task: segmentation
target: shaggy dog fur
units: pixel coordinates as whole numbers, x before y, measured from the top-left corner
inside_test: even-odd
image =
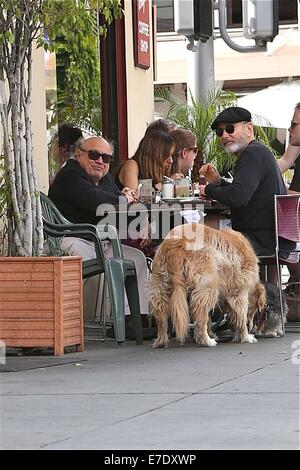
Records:
[[[282,322],[281,318],[280,307],[280,302],[278,289],[276,285],[269,283],[265,283],[266,297],[266,301],[267,305],[261,312],[257,312],[254,318],[254,327],[253,332],[255,336],[274,337],[278,337],[283,336]],[[287,320],[288,307],[286,302],[284,293],[282,291],[283,301],[283,318],[285,324]]]
[[[259,279],[257,258],[250,244],[244,236],[232,230],[215,230],[201,224],[187,224],[173,228],[159,248],[154,259],[152,274],[150,278],[149,289],[150,308],[156,320],[158,331],[158,335],[153,347],[164,347],[168,345],[167,320],[170,315],[179,342],[183,343],[188,333],[190,316],[194,324],[194,336],[196,343],[205,346],[215,346],[217,341],[209,336],[210,328],[209,312],[216,304],[219,298],[224,303],[229,320],[239,337],[240,341],[252,343],[256,342],[255,336],[248,333],[247,322],[252,328],[253,318],[256,310],[262,311],[265,304],[265,290]]]

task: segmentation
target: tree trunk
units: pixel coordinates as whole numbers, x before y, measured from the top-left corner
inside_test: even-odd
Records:
[[[3,133],[5,166],[7,173],[13,219],[13,245],[10,253],[20,256],[40,256],[43,252],[42,214],[33,161],[32,134],[29,116],[29,109],[31,98],[32,74],[32,44],[35,28],[30,29],[30,11],[25,18],[24,13],[24,21],[16,20],[12,27],[15,41],[9,45],[5,43],[0,47],[0,80],[6,78],[9,90],[9,102],[4,95],[0,103],[0,110]],[[3,87],[2,94],[5,95],[5,88]]]

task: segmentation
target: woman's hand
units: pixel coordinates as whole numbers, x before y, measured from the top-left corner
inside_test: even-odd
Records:
[[[125,197],[126,196],[129,203],[135,202],[139,201],[138,200],[137,192],[135,190],[131,190],[129,187],[125,187],[121,190]]]

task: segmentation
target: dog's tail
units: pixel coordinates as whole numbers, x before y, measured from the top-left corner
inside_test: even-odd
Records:
[[[189,308],[187,300],[187,293],[185,284],[180,282],[174,285],[174,289],[171,296],[170,303],[171,320],[176,333],[176,337],[179,342],[183,343],[188,333],[189,325]]]
[[[170,301],[170,311],[172,323],[176,333],[176,337],[179,342],[183,343],[187,335],[189,326],[189,308],[187,298],[187,285],[185,273],[185,262],[186,254],[184,248],[184,242],[181,240],[172,240],[173,241],[167,245],[169,249],[166,255],[166,263],[172,286],[172,291]]]

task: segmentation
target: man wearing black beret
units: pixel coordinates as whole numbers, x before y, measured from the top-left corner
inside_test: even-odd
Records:
[[[243,233],[250,241],[257,255],[274,255],[275,245],[274,194],[286,194],[286,189],[279,169],[273,154],[266,146],[255,140],[250,111],[240,107],[230,107],[221,112],[212,123],[211,128],[215,131],[226,151],[234,154],[237,158],[232,184],[222,179],[213,165],[207,164],[201,167],[200,174],[204,175],[209,184],[200,186],[200,194],[213,198],[231,208],[232,228]],[[282,256],[287,257],[289,253],[295,246],[286,240],[282,240]]]

